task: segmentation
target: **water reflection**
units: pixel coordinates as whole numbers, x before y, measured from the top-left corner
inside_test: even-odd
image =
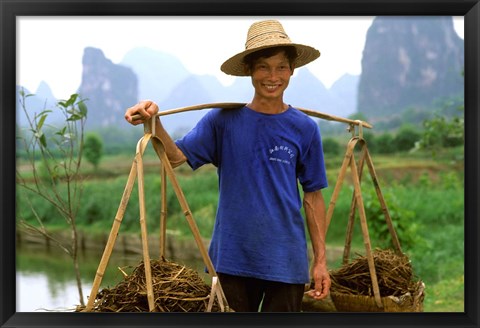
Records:
[[[16,293],[17,301],[16,306],[17,312],[57,311],[73,311],[79,303],[78,291],[74,280],[66,282],[59,282],[51,279],[44,273],[30,273],[17,271],[16,280]],[[91,289],[91,283],[83,285],[85,291]]]
[[[35,247],[23,245],[17,248],[16,260],[17,264],[16,283],[16,312],[54,311],[72,311],[80,304],[78,291],[72,264],[70,257],[59,249],[36,246]],[[118,267],[122,268],[128,273],[142,261],[141,254],[122,254],[114,251],[105,272],[100,289],[113,287],[122,280],[123,276]],[[84,301],[87,302],[103,250],[85,252],[81,254],[80,263]],[[203,262],[199,260],[189,260],[187,264],[185,260],[176,260],[176,262],[197,270],[208,284],[208,276],[203,273]]]

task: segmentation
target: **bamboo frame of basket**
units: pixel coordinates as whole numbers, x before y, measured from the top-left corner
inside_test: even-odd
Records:
[[[348,143],[346,152],[328,208],[326,217],[327,223],[327,230],[331,221],[338,196],[344,180],[348,166],[352,174],[354,188],[347,227],[346,238],[343,259],[343,263],[348,263],[353,233],[353,227],[355,215],[355,210],[358,208],[362,233],[374,294],[374,299],[378,308],[384,308],[384,303],[380,294],[370,240],[366,215],[361,190],[361,179],[365,161],[366,161],[375,189],[378,198],[380,202],[383,213],[397,253],[402,253],[400,244],[396,233],[384,198],[379,185],[377,176],[374,167],[366,142],[363,138],[362,124],[358,124],[358,135],[355,135],[355,127],[351,125],[352,137]],[[354,150],[358,143],[361,147],[361,153],[358,165],[355,160]]]
[[[164,166],[163,161],[160,168],[161,182],[161,201],[160,224],[160,244],[159,242],[160,247],[159,254],[161,259],[165,257],[166,233],[167,208],[167,197],[166,190],[167,192],[166,179],[167,179],[166,174],[166,170]]]
[[[92,310],[94,301],[98,293],[99,288],[109,260],[112,253],[125,212],[138,172],[137,168],[138,164],[137,159],[142,156],[149,141],[144,137],[142,137],[137,144],[137,149],[135,157],[132,164],[125,188],[116,214],[114,220],[103,254],[98,267],[92,287],[89,299],[85,308],[83,311],[88,312]]]
[[[144,127],[144,135],[137,144],[136,154],[134,159],[123,195],[113,223],[112,228],[93,283],[89,300],[83,312],[88,312],[92,310],[100,285],[114,247],[119,230],[136,178],[138,177],[140,220],[143,256],[145,268],[147,297],[150,312],[155,310],[154,298],[151,273],[146,220],[145,197],[144,193],[143,154],[149,141],[151,141],[154,149],[161,162],[162,190],[162,204],[160,221],[161,227],[160,236],[161,240],[160,247],[160,256],[164,255],[165,248],[166,226],[166,178],[169,178],[181,207],[183,211],[192,232],[205,264],[212,278],[212,287],[209,304],[206,311],[210,311],[213,305],[214,298],[216,298],[222,311],[229,311],[228,302],[225,296],[216,272],[206,249],[201,239],[199,231],[184,195],[177,180],[174,172],[165,152],[163,145],[158,137],[152,134],[152,129],[153,123],[148,122]],[[153,117],[150,121],[154,121]]]
[[[213,300],[216,296],[223,312],[225,310],[224,301],[228,308],[228,303],[222,289],[219,280],[217,284],[217,278],[218,276],[205,247],[202,241],[200,233],[192,214],[185,196],[179,184],[173,169],[168,159],[163,145],[159,138],[155,136],[152,140],[152,144],[154,149],[162,163],[162,175],[165,172],[171,183],[175,193],[189,225],[203,260],[212,279],[212,288],[211,297],[207,311],[210,311],[213,304]],[[164,212],[162,212],[162,227],[163,231],[161,233],[163,237],[161,249],[164,251],[165,247],[166,225],[166,188],[162,188],[162,200],[164,200]],[[148,127],[145,127],[146,131],[148,131]]]

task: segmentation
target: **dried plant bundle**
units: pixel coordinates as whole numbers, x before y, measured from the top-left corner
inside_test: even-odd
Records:
[[[205,283],[198,273],[194,270],[170,261],[162,260],[150,260],[155,306],[155,312],[205,312],[210,298],[211,287]],[[98,293],[94,303],[93,312],[149,312],[149,308],[147,296],[144,262],[142,260],[134,269],[129,276],[122,270],[125,279],[112,288],[104,288]],[[221,311],[216,300],[212,308],[212,312],[216,312]]]
[[[415,295],[421,284],[421,281],[416,281],[410,260],[407,255],[395,253],[393,250],[384,250],[376,249],[373,253],[375,268],[379,286],[380,294],[382,297],[389,296],[399,296],[407,294]],[[344,294],[357,295],[374,296],[367,257],[358,255],[354,260],[349,263],[343,265],[338,269],[330,272],[332,282],[331,291]]]

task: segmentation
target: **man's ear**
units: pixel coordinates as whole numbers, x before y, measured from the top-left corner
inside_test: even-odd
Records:
[[[244,72],[247,76],[250,76],[251,74],[251,70],[249,66],[250,65],[243,64],[243,68]]]

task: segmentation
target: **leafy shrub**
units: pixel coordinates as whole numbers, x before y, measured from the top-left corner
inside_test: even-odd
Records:
[[[84,146],[84,155],[87,161],[93,165],[97,169],[103,154],[103,143],[99,134],[94,132],[90,132],[86,134]]]
[[[417,128],[409,125],[403,125],[399,130],[396,135],[393,139],[393,147],[398,151],[408,151],[415,148],[415,143],[419,140],[421,136]]]
[[[333,155],[337,155],[341,152],[342,148],[339,143],[339,142],[332,138],[328,137],[327,137],[323,139],[322,138],[323,150],[325,154],[328,154]]]
[[[395,149],[393,145],[393,136],[389,133],[384,133],[376,138],[376,142],[375,147],[376,145],[376,151],[379,153],[386,154],[390,154],[395,152]]]
[[[418,234],[420,226],[416,219],[415,213],[402,204],[400,200],[395,194],[393,189],[382,188],[382,193],[395,231],[399,240],[401,247],[410,248],[419,243]],[[379,247],[383,249],[394,248],[393,239],[387,225],[386,219],[376,192],[373,186],[364,186],[362,192],[367,220],[371,237],[375,243]]]

